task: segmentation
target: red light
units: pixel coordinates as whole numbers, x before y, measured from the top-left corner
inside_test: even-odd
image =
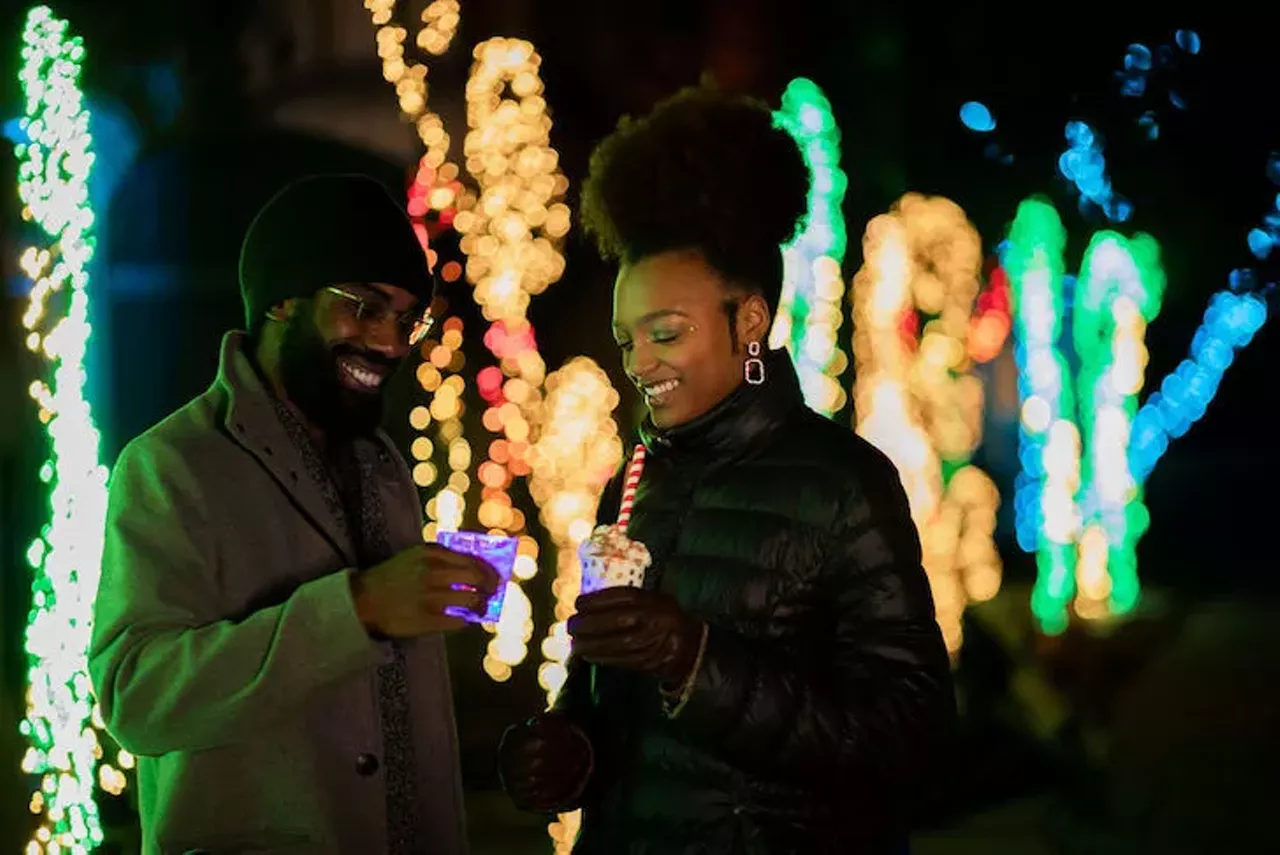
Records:
[[[484,400],[492,405],[498,405],[502,399],[503,374],[497,366],[489,366],[478,372],[476,380],[478,390]]]

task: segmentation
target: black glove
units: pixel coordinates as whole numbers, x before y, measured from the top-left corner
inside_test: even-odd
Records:
[[[499,769],[503,787],[517,808],[528,811],[549,812],[575,809],[593,770],[593,751],[588,737],[562,713],[546,712],[505,730],[499,748]]]
[[[568,627],[573,640],[573,652],[584,660],[602,666],[610,666],[643,672],[657,677],[668,692],[679,691],[692,670],[703,635],[703,623],[684,612],[671,597],[657,592],[627,587],[602,590],[579,598],[576,604],[577,612],[569,621]]]

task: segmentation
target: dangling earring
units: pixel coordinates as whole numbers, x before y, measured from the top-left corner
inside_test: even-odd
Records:
[[[758,341],[751,341],[748,346],[749,357],[744,364],[744,371],[745,379],[748,384],[756,386],[763,385],[766,381],[766,370],[764,362],[760,357],[762,347]]]

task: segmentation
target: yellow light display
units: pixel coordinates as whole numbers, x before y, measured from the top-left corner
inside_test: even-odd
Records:
[[[479,471],[484,493],[477,513],[482,526],[517,535],[525,529],[524,516],[512,506],[509,490],[514,480],[533,473],[528,457],[540,425],[546,369],[526,314],[531,296],[539,294],[562,275],[565,263],[559,247],[570,226],[569,208],[561,201],[569,183],[558,170],[558,155],[550,145],[551,124],[539,74],[540,57],[528,41],[495,37],[477,45],[466,91],[469,130],[464,143],[465,167],[480,189],[477,204],[454,217],[453,226],[462,235],[461,248],[468,258],[465,272],[483,314],[491,323],[483,342],[499,362],[476,376],[480,392],[488,405],[481,422],[495,438]],[[508,592],[530,616],[521,621],[503,615],[485,661],[486,671],[496,678],[524,660],[534,626],[524,593],[513,589]],[[528,537],[522,539],[521,564],[515,575],[525,581],[537,573],[537,544]],[[534,501],[555,501],[555,495],[541,495]]]
[[[959,206],[945,198],[906,194],[890,210],[868,222],[863,239],[864,263],[853,281],[854,354],[857,376],[854,391],[857,431],[891,457],[900,474],[923,545],[923,561],[937,605],[937,618],[949,650],[954,654],[962,644],[961,618],[968,603],[992,598],[1000,587],[1001,565],[993,539],[999,494],[989,475],[968,462],[981,439],[984,386],[972,372],[975,328],[988,329],[982,348],[988,358],[1000,349],[989,342],[989,319],[972,313],[980,288],[982,253],[980,237]]]
[[[437,450],[443,452],[448,472],[444,485],[426,504],[428,522],[424,530],[424,538],[432,542],[439,530],[456,531],[462,524],[466,495],[471,486],[470,470],[473,450],[464,435],[462,417],[466,411],[463,396],[465,384],[460,374],[465,362],[461,349],[464,325],[460,318],[452,317],[443,321],[441,339],[427,339],[421,346],[423,361],[417,368],[417,379],[420,386],[432,395],[429,405],[415,407],[410,414],[410,426],[419,433],[410,446],[415,484],[424,489],[429,488],[439,480],[439,471],[434,461]],[[437,426],[432,439],[428,433],[433,424]]]
[[[565,261],[558,247],[570,228],[570,211],[562,201],[569,183],[558,170],[558,155],[550,145],[551,124],[538,71],[541,60],[529,41],[495,38],[478,45],[467,91],[469,132],[464,145],[467,169],[480,186],[480,200],[473,211],[460,214],[453,224],[463,236],[462,246],[468,256],[467,275],[475,287],[475,297],[489,321],[522,321],[531,295],[539,294],[562,275]]]
[[[509,493],[513,480],[531,475],[528,457],[538,429],[546,370],[526,315],[530,299],[561,277],[565,263],[558,247],[570,226],[569,209],[561,202],[569,182],[558,170],[558,155],[550,145],[550,125],[538,70],[541,59],[528,41],[495,37],[476,46],[466,93],[469,131],[464,146],[467,170],[479,189],[478,195],[461,185],[458,165],[447,162],[450,138],[440,117],[427,109],[427,66],[406,59],[407,29],[394,23],[396,0],[364,0],[377,30],[376,40],[385,78],[395,85],[402,113],[413,122],[426,149],[409,192],[409,212],[426,247],[426,214],[435,210],[439,223],[462,234],[461,247],[468,259],[464,270],[454,263],[442,265],[441,278],[453,282],[464,272],[474,287],[473,295],[490,325],[483,342],[499,363],[475,373],[478,392],[487,405],[481,421],[493,438],[474,473],[482,494],[475,515],[484,530],[520,536],[519,554],[502,613],[482,664],[487,674],[500,681],[510,678],[511,668],[524,660],[533,630],[532,607],[520,584],[537,575],[538,549]],[[426,538],[463,525],[474,454],[461,426],[464,392],[461,321],[450,318],[440,340],[425,344],[418,382],[432,396],[430,404],[413,410],[415,481],[425,490],[435,483],[439,474],[432,455],[445,450],[450,471],[446,485],[427,502]],[[435,0],[424,10],[415,45],[432,55],[447,52],[461,19],[457,0]],[[436,423],[435,441],[427,430]]]
[[[589,358],[577,357],[546,378],[547,393],[539,439],[529,451],[531,470],[530,491],[539,506],[541,523],[556,546],[556,575],[552,585],[555,618],[542,644],[543,661],[538,672],[539,683],[546,691],[550,706],[566,679],[565,664],[572,644],[566,628],[580,590],[581,571],[576,551],[593,529],[601,493],[622,460],[622,445],[612,413],[620,401],[605,372]],[[556,853],[568,854],[577,834],[580,817],[577,811],[559,816],[548,828]]]
[[[384,78],[395,86],[401,112],[407,121],[413,124],[425,149],[409,192],[408,212],[414,217],[425,246],[425,226],[420,221],[430,209],[438,212],[443,223],[447,225],[457,210],[463,210],[475,205],[476,198],[459,182],[459,167],[447,160],[451,140],[439,115],[428,109],[428,66],[406,58],[405,45],[409,35],[408,30],[394,21],[398,0],[363,0],[376,28],[377,52],[382,61]],[[457,0],[435,0],[421,14],[422,25],[415,39],[416,46],[435,56],[443,55],[451,45],[460,21],[460,6]]]
[[[622,445],[612,413],[620,402],[604,371],[588,357],[577,357],[548,377],[543,429],[528,458],[533,471],[529,484],[530,492],[539,505],[541,522],[557,548],[556,577],[551,587],[555,601],[554,621],[542,645],[544,661],[539,670],[539,684],[546,690],[549,705],[563,685],[570,644],[566,622],[572,615],[580,587],[579,546],[593,531],[600,494],[621,463]]]

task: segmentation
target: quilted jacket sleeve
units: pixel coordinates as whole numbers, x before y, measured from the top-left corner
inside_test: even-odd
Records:
[[[921,564],[920,544],[893,464],[869,447],[858,483],[843,503],[823,572],[825,597],[831,606],[832,636],[821,661],[800,661],[767,643],[713,627],[691,695],[676,723],[687,735],[743,769],[780,777],[830,776],[833,781],[852,773],[894,789],[919,782],[940,761],[954,725],[955,705],[948,657],[936,621],[929,585]]]
[[[207,749],[235,743],[308,701],[316,689],[374,666],[379,653],[357,618],[346,570],[305,582],[283,602],[233,622],[217,616],[212,541],[200,500],[200,486],[181,454],[157,441],[134,442],[122,454],[111,478],[100,586],[95,605],[88,669],[109,731],[124,748],[140,756]]]

